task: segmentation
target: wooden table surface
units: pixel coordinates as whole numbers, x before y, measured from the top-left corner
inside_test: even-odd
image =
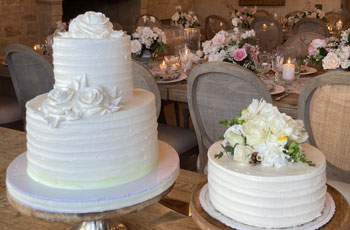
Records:
[[[185,170],[181,170],[176,183],[172,191],[159,203],[150,206],[140,211],[128,214],[120,219],[119,221],[127,226],[131,230],[135,229],[140,230],[148,229],[157,230],[171,230],[198,229],[189,214],[189,205],[191,193],[197,184],[206,180],[206,176],[204,175]],[[26,151],[26,137],[24,132],[4,128],[0,127],[0,168],[1,172],[0,177],[0,229],[3,230],[54,230],[68,229],[77,223],[65,223],[53,222],[37,219],[33,217],[27,216],[21,214],[8,203],[6,196],[6,187],[5,182],[6,174],[6,170],[8,166],[16,156]]]

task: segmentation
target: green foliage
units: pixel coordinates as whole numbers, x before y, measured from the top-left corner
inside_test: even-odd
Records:
[[[287,145],[287,151],[284,153],[286,154],[290,156],[291,157],[287,160],[290,162],[302,162],[314,167],[316,165],[311,161],[307,160],[306,156],[305,154],[300,152],[300,147],[298,143],[294,141],[293,141],[288,144]]]

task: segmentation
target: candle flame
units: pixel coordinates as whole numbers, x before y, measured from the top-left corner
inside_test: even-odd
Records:
[[[162,65],[165,65],[165,60],[163,60]]]
[[[33,49],[37,51],[38,50],[40,50],[40,45],[38,44],[36,45],[34,45]]]
[[[291,58],[289,56],[287,63],[290,64],[291,64]]]
[[[220,21],[220,27],[224,26],[223,25],[222,21],[221,23]]]

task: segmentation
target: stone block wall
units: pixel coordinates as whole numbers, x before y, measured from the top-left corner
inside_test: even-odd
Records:
[[[52,29],[56,27],[56,21],[61,20],[62,12],[62,0],[0,0],[0,58],[4,58],[5,54],[5,47],[10,44],[21,44],[33,47],[33,45],[43,43],[46,37]]]
[[[145,6],[146,4],[146,13],[154,15],[160,19],[169,19],[175,11],[175,6],[181,5],[183,9],[187,10],[192,9],[197,13],[201,20],[201,24],[203,25],[206,17],[213,14],[222,16],[229,19],[230,12],[241,7],[238,4],[238,0],[171,0],[143,0]],[[277,6],[273,7],[271,6],[259,6],[258,9],[263,9],[271,13],[277,13],[283,16],[291,11],[305,9],[310,9],[314,8],[315,4],[323,4],[323,10],[326,12],[334,10],[338,10],[341,6],[341,1],[345,0],[336,0],[332,1],[326,0],[285,0],[285,6]]]

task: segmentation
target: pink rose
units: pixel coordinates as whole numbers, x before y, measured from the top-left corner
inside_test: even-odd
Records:
[[[247,16],[246,15],[242,15],[242,20],[246,20],[247,18]]]
[[[216,45],[223,45],[225,41],[225,36],[222,34],[221,33],[217,33],[212,40],[213,44]]]
[[[323,47],[324,49],[327,45],[327,44],[325,40],[323,39],[314,39],[311,43],[311,47],[312,45],[315,49]]]
[[[188,14],[187,13],[185,17],[187,21],[191,21],[192,20],[192,16]]]
[[[311,45],[309,45],[308,50],[309,55],[310,54],[315,52],[318,50],[316,48]]]
[[[233,57],[235,61],[240,61],[244,60],[247,56],[246,50],[242,48],[235,50],[233,54]]]

